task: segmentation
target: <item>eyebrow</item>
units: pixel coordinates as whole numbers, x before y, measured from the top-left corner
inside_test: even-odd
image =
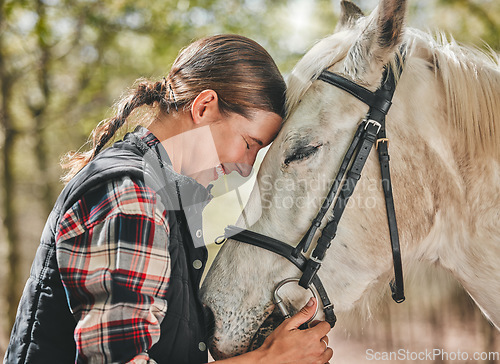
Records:
[[[264,143],[260,140],[253,137],[250,137],[251,139],[255,141],[255,142],[261,146],[263,146]]]

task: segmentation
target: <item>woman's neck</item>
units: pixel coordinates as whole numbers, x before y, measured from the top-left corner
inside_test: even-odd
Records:
[[[178,173],[182,173],[183,158],[184,150],[183,135],[190,127],[185,128],[186,123],[183,119],[188,115],[179,114],[173,115],[168,115],[162,118],[158,118],[149,125],[148,130],[153,133],[162,144],[166,150],[172,164],[173,169]]]
[[[176,172],[193,178],[205,186],[209,183],[214,180],[213,172],[213,168],[220,163],[210,126],[206,125],[195,125],[190,118],[190,113],[181,114],[168,115],[162,119],[155,120],[148,128],[160,141],[167,152],[172,164],[173,168]]]

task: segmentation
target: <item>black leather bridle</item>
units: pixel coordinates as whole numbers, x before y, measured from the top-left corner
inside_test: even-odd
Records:
[[[317,273],[320,268],[326,252],[335,236],[339,222],[349,199],[354,190],[373,145],[376,144],[381,169],[382,185],[384,193],[386,206],[394,266],[394,279],[390,284],[393,299],[398,303],[405,301],[404,292],[403,275],[399,239],[392,190],[389,167],[388,140],[386,136],[385,119],[391,105],[396,86],[396,77],[391,67],[386,67],[382,84],[375,92],[369,90],[341,76],[324,69],[317,79],[335,86],[349,93],[369,106],[369,110],[365,118],[358,127],[343,160],[332,186],[317,215],[313,220],[309,229],[296,247],[291,246],[274,238],[234,226],[228,226],[225,230],[225,237],[269,250],[286,258],[303,272],[299,282],[301,286],[307,289],[312,283],[316,289],[322,302],[326,320],[333,327],[336,321],[333,307]],[[311,244],[312,240],[324,217],[339,192],[333,208],[333,216],[325,226],[309,259],[302,254],[307,252]],[[398,60],[396,72],[400,75],[403,69]]]

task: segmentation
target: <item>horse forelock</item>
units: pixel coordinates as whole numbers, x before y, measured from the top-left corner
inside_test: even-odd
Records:
[[[354,43],[360,33],[352,30],[346,30],[334,34],[319,41],[297,64],[288,78],[287,99],[287,114],[289,115],[297,106],[304,95],[310,87],[313,81],[318,77],[322,70],[327,68],[345,58],[350,46]]]

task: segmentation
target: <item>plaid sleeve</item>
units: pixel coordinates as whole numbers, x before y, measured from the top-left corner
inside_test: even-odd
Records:
[[[113,181],[88,192],[66,212],[60,223],[56,243],[56,252],[62,281],[65,288],[70,307],[77,321],[74,337],[77,345],[77,362],[123,362],[146,363],[149,359],[146,351],[159,339],[161,322],[167,312],[167,302],[163,298],[167,292],[171,268],[168,247],[169,228],[166,213],[158,195],[145,185],[127,178]]]

